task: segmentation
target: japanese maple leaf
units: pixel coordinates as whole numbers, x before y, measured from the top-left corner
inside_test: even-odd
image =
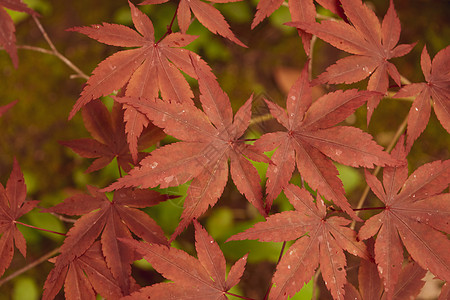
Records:
[[[231,237],[228,241],[234,240],[255,239],[262,241],[282,242],[298,239],[283,256],[278,265],[272,280],[274,286],[271,291],[269,299],[287,299],[288,296],[292,296],[297,292],[310,280],[320,263],[321,270],[323,278],[334,299],[344,299],[344,285],[346,281],[346,260],[343,248],[353,255],[368,258],[365,244],[356,240],[356,232],[345,226],[352,222],[342,217],[334,217],[326,218],[326,208],[319,195],[315,203],[308,191],[291,184],[283,190],[296,211],[287,211],[269,216],[266,221],[255,224],[252,228]]]
[[[430,116],[431,108],[430,98],[432,98],[435,113],[443,127],[450,133],[450,46],[449,46],[437,53],[432,62],[425,46],[424,46],[421,57],[421,64],[426,83],[415,83],[402,87],[399,92],[395,95],[396,98],[401,97],[417,96],[414,101],[408,115],[407,140],[407,150],[409,150],[414,142],[420,135],[426,127]]]
[[[218,245],[202,226],[198,221],[194,220],[195,232],[195,245],[198,258],[192,256],[181,250],[174,248],[160,245],[143,243],[132,240],[122,240],[127,245],[135,249],[139,253],[160,273],[166,278],[174,282],[172,283],[161,283],[146,287],[123,299],[207,299],[227,299],[226,294],[229,289],[238,284],[244,271],[247,259],[247,255],[238,260],[231,268],[226,279],[226,263],[224,255]]]
[[[312,188],[317,190],[328,199],[333,201],[352,217],[357,218],[346,198],[341,180],[337,177],[338,173],[330,158],[340,163],[355,167],[362,166],[373,168],[374,164],[380,165],[391,164],[396,162],[373,141],[371,136],[358,128],[334,125],[344,120],[373,95],[373,92],[352,90],[334,92],[323,96],[312,104],[311,89],[307,76],[307,67],[305,67],[299,78],[292,87],[287,98],[287,112],[276,104],[265,100],[272,114],[288,131],[282,132],[267,133],[255,142],[255,146],[262,151],[269,151],[277,148],[271,159],[273,164],[268,166],[266,189],[267,197],[265,209],[269,210],[275,198],[288,183],[296,164],[298,169],[302,176]]]
[[[228,179],[228,160],[230,160],[231,176],[239,191],[264,215],[260,178],[256,170],[245,156],[255,160],[269,161],[265,156],[257,154],[252,146],[239,139],[244,133],[250,122],[252,97],[241,107],[234,117],[228,96],[223,92],[215,79],[209,76],[198,67],[200,98],[204,112],[190,104],[173,102],[169,103],[157,99],[138,102],[132,97],[115,98],[115,100],[133,105],[150,119],[157,126],[163,128],[165,132],[181,141],[167,145],[156,150],[140,162],[140,167],[132,169],[127,176],[120,179],[105,190],[109,191],[120,188],[134,186],[166,188],[172,186],[177,186],[193,179],[188,190],[180,223],[171,238],[175,238],[193,219],[198,217],[217,202],[223,191]]]
[[[103,43],[116,46],[129,47],[139,47],[134,49],[119,51],[101,62],[93,72],[71,112],[68,118],[72,118],[79,109],[94,99],[107,95],[126,86],[125,91],[126,96],[136,97],[136,102],[141,97],[152,99],[158,96],[159,90],[163,99],[181,102],[192,102],[193,94],[188,83],[178,69],[196,78],[195,72],[191,63],[190,56],[195,56],[201,64],[207,65],[200,57],[187,50],[178,48],[186,46],[197,37],[179,33],[169,34],[159,41],[155,41],[153,24],[148,17],[129,2],[132,18],[137,31],[122,25],[105,23],[88,27],[78,27],[70,29],[84,34]],[[148,119],[131,107],[126,106],[125,117],[127,138],[134,161],[137,162],[137,141],[143,129],[148,123]]]
[[[15,29],[14,22],[5,9],[8,9],[20,12],[23,12],[31,15],[38,16],[38,14],[27,6],[27,5],[20,0],[0,0],[0,46],[3,46],[10,57],[12,61],[15,68],[19,67],[18,66],[18,58],[16,44]]]
[[[97,100],[89,103],[82,109],[83,120],[86,128],[91,134],[94,139],[85,138],[68,141],[60,141],[61,144],[70,148],[78,154],[84,157],[91,158],[97,158],[86,171],[88,173],[101,169],[108,165],[115,157],[120,167],[128,173],[131,169],[130,164],[134,164],[130,153],[125,133],[124,111],[121,104],[115,102],[112,109],[111,114],[101,101]],[[150,123],[149,123],[139,140],[139,148],[144,149],[164,138],[165,134],[162,130]],[[139,160],[146,156],[148,153],[139,152]]]
[[[401,86],[401,77],[395,65],[387,60],[405,55],[413,48],[415,44],[403,44],[396,46],[399,40],[401,28],[392,0],[390,2],[390,6],[381,25],[374,12],[359,0],[341,0],[344,11],[352,25],[343,21],[325,20],[320,23],[292,22],[288,24],[299,28],[322,39],[337,48],[355,55],[343,58],[339,60],[313,81],[314,84],[327,83],[351,83],[360,81],[370,76],[368,84],[368,90],[375,91],[385,94],[389,85],[388,73],[398,85]],[[367,117],[368,123],[373,112],[381,100],[381,96],[374,96],[368,101],[367,106],[368,112]]]
[[[14,100],[16,101],[11,102],[6,105],[2,106],[0,106],[0,117],[7,111],[16,104],[17,104],[18,100]]]
[[[316,15],[316,11],[313,0],[289,0],[289,9],[291,16],[293,22],[315,22]],[[269,16],[283,4],[285,0],[259,0],[257,7],[257,11],[251,26],[252,30],[253,29],[268,16]],[[321,5],[335,13],[340,14],[341,9],[339,5],[339,0],[317,0]],[[299,35],[301,36],[304,49],[308,56],[310,53],[310,46],[311,34],[307,33],[303,30],[299,30]]]
[[[178,24],[182,33],[186,33],[191,23],[191,11],[202,25],[203,24],[209,31],[215,34],[218,34],[228,39],[241,46],[246,47],[234,34],[230,29],[229,25],[221,13],[212,5],[199,0],[181,0],[178,5],[177,14]],[[141,5],[152,4],[158,4],[167,2],[168,0],[148,0],[141,3]],[[210,2],[221,3],[236,2],[242,0],[213,0]]]
[[[129,294],[131,287],[129,279],[131,272],[130,264],[133,260],[134,256],[132,251],[118,242],[118,237],[132,238],[130,231],[149,242],[167,245],[167,240],[162,230],[153,219],[143,212],[137,209],[154,205],[168,198],[164,195],[161,195],[154,191],[125,189],[117,190],[112,201],[108,200],[104,193],[93,187],[88,187],[91,195],[83,194],[76,195],[53,207],[45,209],[42,212],[51,212],[70,215],[83,215],[67,233],[67,237],[60,249],[61,255],[57,258],[55,266],[57,270],[47,278],[47,286],[55,281],[58,275],[68,264],[81,255],[93,244],[97,237],[101,234],[102,251],[108,266],[121,289],[124,294]]]
[[[423,165],[419,168],[408,178],[408,170],[406,164],[396,167],[385,167],[383,175],[383,186],[377,178],[366,171],[366,179],[368,184],[377,197],[385,204],[385,209],[380,213],[368,219],[360,230],[359,235],[360,239],[366,239],[378,233],[375,244],[375,258],[380,276],[383,280],[388,299],[392,299],[392,295],[401,270],[403,259],[403,243],[411,256],[422,268],[430,270],[436,276],[446,281],[450,281],[450,241],[441,231],[450,232],[449,216],[450,212],[450,194],[438,194],[450,185],[450,160],[445,161],[437,161]],[[391,154],[406,163],[406,153],[402,138]]]
[[[9,266],[12,260],[14,253],[14,244],[24,257],[26,256],[26,241],[21,232],[17,229],[16,222],[19,218],[29,212],[37,205],[38,201],[25,201],[26,197],[26,187],[23,175],[16,159],[14,159],[13,168],[5,188],[0,182],[0,232],[2,235],[0,239],[0,277]]]
[[[358,276],[359,284],[359,292],[352,284],[347,283],[345,290],[346,299],[362,300],[379,299],[386,299],[386,293],[383,294],[383,291],[376,264],[374,262],[367,260],[361,260]],[[408,299],[415,299],[420,292],[425,283],[426,282],[422,280],[426,273],[426,270],[422,269],[417,263],[411,262],[404,266],[401,271],[391,299],[399,300]]]
[[[107,265],[101,249],[101,245],[98,240],[88,248],[85,253],[71,261],[69,264],[60,269],[58,274],[54,274],[59,270],[55,268],[50,271],[49,277],[55,278],[54,282],[45,282],[43,299],[54,299],[64,283],[64,288],[66,299],[75,299],[92,300],[96,299],[96,294],[98,293],[107,299],[120,299],[123,295],[121,289],[116,280],[112,275],[110,270]]]

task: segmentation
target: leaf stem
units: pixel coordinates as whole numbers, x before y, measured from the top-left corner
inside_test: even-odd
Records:
[[[241,299],[250,300],[255,300],[255,299],[242,296],[226,291],[225,294],[236,297]]]
[[[25,272],[46,261],[53,256],[59,252],[60,248],[59,247],[45,254],[41,257],[31,263],[26,265],[22,268],[18,270],[6,277],[0,280],[0,286],[20,275]]]
[[[116,160],[118,168],[119,177],[122,178],[123,176],[121,170],[120,163],[119,165],[118,157],[116,157]]]
[[[41,228],[31,225],[23,223],[19,221],[14,221],[14,223],[18,224],[31,228],[39,230],[48,232],[64,236],[66,236],[66,234],[50,230]]]
[[[173,24],[178,12],[179,5],[178,5],[176,10],[169,25],[167,25],[167,30],[164,34],[156,43],[157,44],[159,44],[165,37],[173,32],[172,29]]]
[[[89,79],[89,76],[87,75],[76,66],[68,59],[58,51],[49,37],[47,33],[40,22],[37,17],[33,15],[34,16],[32,16],[37,26],[50,47],[51,51],[45,50],[47,51],[42,51],[46,49],[44,49],[36,47],[28,46],[22,46],[22,48],[36,51],[48,54],[52,54],[58,58],[78,74],[78,76],[87,80]]]
[[[408,114],[400,125],[391,142],[388,146],[386,150],[389,154],[391,152],[399,138],[406,128],[408,120]],[[370,189],[370,188],[366,183],[366,186],[360,198],[357,206],[355,210],[357,216],[359,213],[358,209],[359,211],[363,205],[366,199]],[[373,172],[372,175],[377,176],[377,175],[381,169],[381,166],[377,166]],[[356,223],[354,220],[349,228],[354,229]]]
[[[281,248],[280,254],[278,260],[276,264],[277,265],[279,264],[283,255],[286,244],[286,241],[284,241]],[[272,280],[268,289],[264,297],[264,300],[267,300],[270,293],[271,289],[273,285]]]
[[[354,211],[358,211],[373,210],[384,209],[387,207],[383,206],[379,206],[381,207],[371,207],[359,208],[351,209]],[[335,212],[343,212],[343,210],[339,209],[335,209],[334,207],[330,206],[329,209]]]

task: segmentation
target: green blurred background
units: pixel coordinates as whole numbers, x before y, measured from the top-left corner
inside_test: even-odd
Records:
[[[13,158],[17,158],[24,174],[30,199],[40,200],[43,207],[55,205],[73,193],[85,190],[86,184],[104,187],[118,177],[116,162],[105,169],[91,174],[83,173],[92,160],[82,158],[60,145],[57,141],[88,137],[79,112],[71,122],[67,120],[68,114],[79,95],[85,80],[71,77],[75,73],[55,57],[19,48],[19,69],[14,69],[6,52],[0,50],[0,106],[19,98],[19,103],[0,119],[0,182],[5,185],[11,171]],[[254,115],[267,113],[262,104],[263,96],[283,105],[289,87],[297,77],[306,59],[300,40],[295,29],[281,24],[290,21],[288,9],[283,6],[251,32],[250,27],[257,1],[244,1],[235,3],[216,5],[227,19],[237,37],[250,48],[244,49],[207,31],[195,20],[187,33],[200,36],[188,48],[200,54],[212,67],[222,87],[229,95],[235,111],[253,92],[255,96]],[[107,22],[133,26],[127,1],[109,0],[86,1],[24,0],[41,15],[40,20],[57,49],[88,75],[100,61],[120,49],[99,43],[83,35],[65,31],[67,28]],[[255,241],[223,242],[230,236],[247,228],[262,219],[237,191],[231,180],[217,205],[206,213],[200,220],[214,238],[218,241],[230,264],[246,253],[250,252],[248,265],[241,284],[232,291],[254,298],[262,298],[270,281],[281,247],[281,243],[260,243]],[[395,0],[395,5],[402,24],[401,43],[419,42],[411,53],[394,61],[402,75],[414,82],[422,81],[423,77],[420,67],[420,54],[425,41],[431,57],[448,45],[450,38],[449,20],[450,4],[445,0]],[[365,125],[365,108],[360,109],[346,123],[369,131],[381,145],[387,146],[409,110],[410,101],[384,99],[375,112],[368,129]],[[414,145],[409,158],[410,170],[430,161],[449,158],[450,138],[432,113],[428,127]],[[10,281],[0,287],[0,299],[40,299],[43,284],[53,264],[45,262]],[[27,259],[17,253],[3,278],[61,245],[62,240],[60,236],[20,227],[28,242]],[[17,44],[49,48],[31,18],[21,13],[12,13],[16,23]],[[182,197],[146,210],[163,228],[169,236],[176,226],[182,209]],[[149,15],[155,27],[156,39],[163,35],[176,7],[176,2],[159,5],[139,7]],[[318,40],[315,46],[313,62],[313,76],[320,74],[328,66],[346,54]],[[364,189],[362,171],[338,165],[350,201],[355,206]],[[48,214],[42,214],[35,210],[20,220],[28,224],[65,233],[72,225]],[[163,279],[144,262],[138,262],[133,270],[139,284],[147,285]],[[194,255],[193,230],[190,226],[177,240],[177,246]],[[261,133],[273,131],[279,128],[273,120],[252,125],[248,138],[257,138]],[[379,17],[384,16],[390,1],[370,1]],[[274,212],[292,208],[283,195],[275,201]],[[313,284],[309,284],[295,299],[311,299]],[[355,280],[357,260],[349,260],[349,279]],[[318,97],[334,87],[314,87],[314,97]],[[183,195],[186,190],[187,184],[166,192]],[[380,205],[370,193],[365,205]],[[255,164],[263,177],[266,168],[265,164]],[[329,299],[326,292],[320,294],[320,299]],[[322,281],[318,280],[319,291],[324,289]],[[354,86],[364,89],[366,81]],[[319,9],[320,14],[328,14],[325,10]],[[195,90],[197,82],[190,80]],[[299,182],[298,173],[293,180]]]

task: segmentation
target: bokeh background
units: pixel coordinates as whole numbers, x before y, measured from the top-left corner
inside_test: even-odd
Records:
[[[115,162],[103,170],[89,174],[83,173],[93,160],[83,159],[57,142],[89,136],[78,113],[71,121],[67,120],[68,114],[79,95],[85,80],[73,76],[74,72],[54,56],[19,48],[20,68],[14,69],[5,51],[0,51],[0,106],[19,99],[18,103],[0,119],[0,182],[5,185],[11,171],[13,158],[17,158],[24,173],[29,199],[40,200],[42,208],[55,205],[74,193],[86,191],[86,184],[103,187],[115,180],[119,176]],[[263,96],[284,106],[286,94],[306,61],[305,53],[295,29],[282,24],[291,20],[287,7],[282,7],[252,31],[250,25],[255,12],[257,0],[224,4],[216,4],[228,21],[237,37],[250,48],[245,49],[209,32],[195,20],[187,33],[200,36],[188,48],[201,55],[211,66],[224,90],[228,93],[235,111],[253,93],[255,97],[254,116],[264,115]],[[44,0],[23,0],[41,15],[40,20],[57,49],[88,75],[103,59],[121,49],[99,43],[81,34],[65,31],[69,28],[107,22],[132,26],[128,3],[124,0],[70,1]],[[223,242],[230,236],[247,228],[262,218],[237,191],[231,180],[217,205],[203,216],[200,221],[220,244],[230,264],[246,253],[250,252],[248,265],[241,284],[232,291],[254,298],[262,298],[269,283],[280,251],[281,243],[260,243],[255,241]],[[401,74],[413,82],[423,81],[420,65],[420,54],[425,43],[432,58],[450,42],[449,16],[450,12],[450,0],[394,0],[402,26],[401,43],[419,42],[410,54],[394,60]],[[364,108],[359,109],[346,123],[370,132],[379,144],[387,147],[408,112],[411,102],[406,100],[384,99],[373,115],[371,124],[367,129]],[[450,138],[433,113],[427,128],[414,145],[408,158],[410,171],[427,162],[450,157]],[[39,299],[42,292],[42,286],[53,264],[44,262],[0,286],[0,299]],[[64,238],[60,236],[21,227],[28,244],[26,259],[17,253],[3,278],[60,246]],[[173,232],[182,210],[182,197],[145,210],[162,226],[168,236]],[[49,48],[32,19],[24,14],[11,12],[16,22],[17,44]],[[163,35],[176,9],[176,1],[165,4],[141,7],[150,17],[155,27],[156,40]],[[312,72],[315,77],[339,58],[348,55],[318,40],[315,45]],[[361,170],[338,165],[350,202],[355,205],[365,188]],[[72,224],[35,210],[20,220],[28,224],[65,233]],[[146,285],[163,280],[146,262],[137,262],[133,271],[139,284]],[[262,133],[277,130],[278,126],[272,119],[252,125],[248,133],[248,138],[256,138]],[[194,255],[193,230],[190,226],[177,240],[175,245]],[[388,0],[368,1],[379,17],[383,17],[389,4]],[[273,212],[290,209],[290,204],[281,196],[276,200]],[[348,86],[321,86],[314,88],[314,98],[331,90]],[[348,267],[350,279],[355,281],[358,261],[349,260]],[[323,284],[319,278],[314,292],[322,299],[328,299],[328,293],[323,291]],[[312,282],[295,299],[310,299],[313,288]],[[184,195],[187,185],[165,191],[174,194]],[[379,205],[373,195],[369,194],[364,206]],[[266,170],[264,164],[256,164],[262,176]],[[364,81],[351,87],[364,88],[368,83]],[[425,295],[421,299],[434,299],[433,294]],[[328,16],[327,11],[319,8],[318,12]],[[190,79],[191,86],[196,90],[196,82]],[[160,145],[173,141],[168,137]],[[301,181],[297,173],[293,181]]]

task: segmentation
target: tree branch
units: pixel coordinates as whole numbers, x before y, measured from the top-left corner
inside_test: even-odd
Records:
[[[6,277],[0,280],[0,286],[1,286],[6,283],[25,272],[46,261],[53,256],[59,252],[60,248],[58,247],[39,258],[33,262],[24,266],[24,267],[18,270]]]
[[[29,46],[22,46],[22,48],[36,51],[48,54],[51,54],[57,57],[69,67],[76,72],[78,76],[87,80],[89,79],[89,76],[87,75],[76,66],[68,59],[58,51],[51,40],[40,22],[36,16],[32,16],[37,26],[41,32],[44,38],[47,42],[51,49],[51,51],[42,48]]]

